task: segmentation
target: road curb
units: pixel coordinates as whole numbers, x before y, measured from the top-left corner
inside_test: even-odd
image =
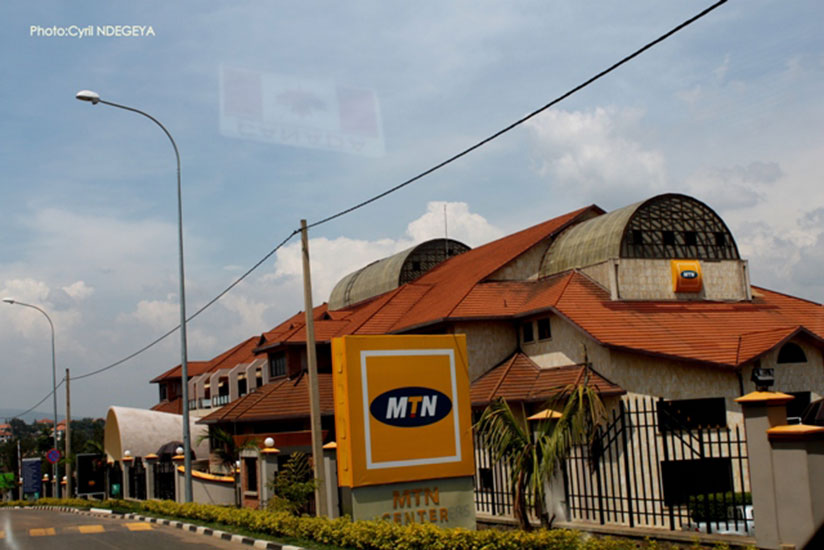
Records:
[[[262,550],[310,550],[302,547],[278,543],[263,539],[257,539],[250,537],[175,520],[171,520],[131,513],[121,514],[108,509],[95,508],[83,509],[61,506],[30,506],[25,509],[58,511],[91,516],[103,516],[149,522],[177,528],[197,534],[234,542]],[[13,509],[20,509],[24,508],[15,506]]]

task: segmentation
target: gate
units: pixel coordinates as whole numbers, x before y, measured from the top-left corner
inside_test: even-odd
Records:
[[[752,534],[750,485],[746,442],[741,426],[705,428],[688,428],[665,401],[646,398],[623,398],[607,424],[599,429],[591,446],[574,446],[562,466],[566,499],[571,520],[676,530],[686,529],[711,533],[722,531],[732,534]]]
[[[136,458],[132,466],[129,470],[129,497],[138,500],[146,500],[146,471],[142,458]]]
[[[176,500],[175,480],[176,468],[171,459],[171,455],[163,454],[155,464],[154,485],[154,494],[155,498],[163,500]]]
[[[115,462],[108,468],[108,485],[110,498],[118,499],[123,497],[122,490],[122,470],[119,462]]]
[[[482,436],[474,429],[475,473],[473,479],[476,511],[496,516],[513,516],[513,489],[510,482],[510,472],[509,465],[505,460],[494,461],[492,454],[483,441]]]

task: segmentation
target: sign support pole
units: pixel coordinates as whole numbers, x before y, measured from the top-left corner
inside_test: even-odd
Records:
[[[65,457],[66,487],[66,498],[68,499],[72,498],[72,472],[73,470],[71,462],[71,433],[70,424],[71,420],[70,409],[70,371],[67,367],[65,376],[66,384],[66,418],[65,441]]]
[[[323,464],[323,445],[322,438],[316,351],[313,317],[313,308],[311,286],[311,278],[306,219],[301,219],[301,230],[304,294],[307,343],[307,358],[310,405],[312,452],[314,471],[314,476],[316,483],[315,490],[316,516],[322,516],[327,514],[325,478]]]

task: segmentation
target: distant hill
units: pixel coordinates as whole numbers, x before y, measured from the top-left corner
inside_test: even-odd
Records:
[[[0,422],[5,423],[6,420],[17,417],[30,424],[37,419],[53,419],[53,412],[33,411],[27,414],[23,417],[18,416],[25,410],[19,409],[10,409],[0,408]],[[58,421],[64,419],[65,415],[58,415]]]

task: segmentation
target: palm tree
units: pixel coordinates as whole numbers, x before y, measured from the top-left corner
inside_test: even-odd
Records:
[[[485,444],[491,451],[495,461],[505,460],[509,465],[510,482],[515,491],[513,513],[523,530],[532,529],[527,515],[530,495],[534,509],[544,527],[548,527],[550,522],[543,508],[546,481],[552,476],[572,445],[591,442],[597,426],[606,419],[606,411],[597,391],[588,385],[588,375],[581,383],[564,387],[558,391],[548,404],[548,408],[557,413],[537,424],[532,434],[525,414],[519,416],[513,413],[506,401],[502,398],[493,402],[486,408],[476,426]]]

